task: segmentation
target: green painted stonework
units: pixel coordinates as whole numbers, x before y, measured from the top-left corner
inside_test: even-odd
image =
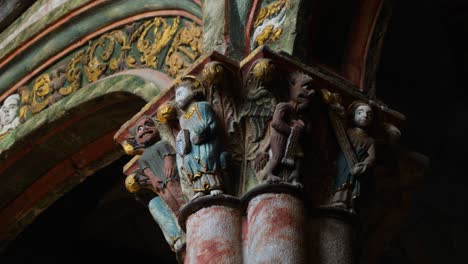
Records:
[[[2,93],[16,83],[19,79],[35,69],[42,63],[67,47],[77,42],[85,36],[101,28],[130,16],[150,11],[161,10],[171,10],[175,9],[184,10],[196,16],[201,18],[201,11],[198,5],[189,1],[179,1],[163,0],[159,1],[149,0],[140,0],[137,6],[133,1],[115,0],[109,2],[102,6],[88,11],[82,14],[78,17],[69,21],[51,34],[52,36],[43,39],[35,44],[24,52],[21,59],[14,60],[5,66],[2,70],[0,82],[0,93]],[[51,21],[42,21],[47,24]],[[22,34],[28,35],[28,31]]]
[[[28,160],[28,166],[15,163],[2,173],[2,184],[0,188],[0,207],[4,206],[36,179],[41,176],[62,160],[79,151],[82,147],[107,134],[118,128],[146,103],[159,94],[161,90],[152,83],[134,75],[119,75],[105,79],[79,90],[36,115],[14,130],[0,142],[0,163],[23,149],[32,148],[22,159]],[[47,138],[39,144],[34,142],[48,134],[52,128],[57,127],[75,117],[80,117],[80,121],[74,123],[70,126],[66,126],[51,137]]]
[[[297,33],[296,31],[297,17],[299,10],[300,5],[302,1],[300,0],[289,0],[290,4],[290,8],[286,12],[286,17],[282,27],[283,32],[280,38],[276,41],[269,44],[268,45],[272,50],[277,51],[282,51],[288,54],[293,54],[296,37]]]
[[[108,94],[115,93],[127,93],[134,94],[146,101],[149,101],[160,93],[161,89],[157,87],[152,83],[146,81],[139,77],[128,75],[118,75],[92,84],[79,90],[48,108],[32,117],[13,131],[6,137],[2,140],[0,140],[0,155],[12,145],[16,139],[20,139],[26,137],[38,128],[45,126],[48,123],[50,123],[65,117],[68,111],[77,107],[82,104]]]
[[[19,34],[10,41],[8,41],[4,48],[0,49],[0,59],[26,40],[35,34],[47,28],[50,24],[54,22],[61,17],[78,8],[92,1],[90,0],[69,0],[64,3],[48,13],[41,18],[39,20],[23,29],[20,34]],[[4,31],[0,35],[0,45],[23,24],[25,24],[26,20],[39,10],[44,4],[51,0],[39,0]]]
[[[225,38],[225,22],[226,18],[225,9],[226,11],[225,1],[215,0],[205,0],[203,7],[203,50],[208,53],[212,51],[216,51],[222,54],[226,53],[227,45]]]

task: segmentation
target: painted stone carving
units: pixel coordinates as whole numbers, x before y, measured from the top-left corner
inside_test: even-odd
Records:
[[[138,121],[135,127],[135,137],[138,144],[142,145],[145,149],[139,160],[139,164],[141,173],[137,174],[144,182],[146,177],[150,180],[154,190],[158,195],[162,197],[169,207],[177,214],[179,209],[185,202],[183,199],[179,181],[179,177],[177,173],[175,151],[169,141],[161,140],[160,135],[156,127],[156,123],[150,116],[143,116]]]
[[[277,100],[274,92],[276,80],[276,68],[270,59],[261,58],[252,63],[245,78],[243,90],[243,97],[233,101],[238,102],[237,113],[234,123],[232,124],[233,132],[228,131],[228,140],[227,144],[229,152],[232,156],[232,166],[236,172],[240,174],[240,181],[237,187],[240,193],[247,191],[258,183],[257,172],[262,169],[255,165],[255,158],[264,146],[268,143],[269,129],[269,124],[272,118],[274,110]]]
[[[202,73],[202,80],[206,89],[206,101],[210,103],[220,120],[224,121],[223,128],[227,135],[232,134],[234,131],[235,122],[237,118],[237,113],[232,92],[230,85],[232,85],[232,81],[226,67],[222,63],[215,61],[206,64]]]
[[[283,25],[286,18],[286,11],[290,8],[290,4],[288,0],[278,0],[269,4],[261,9],[258,15],[254,24],[255,31],[254,32],[251,43],[251,50],[257,47],[265,44],[269,42],[273,42],[279,39],[283,32]]]
[[[286,182],[301,186],[299,182],[299,172],[301,161],[303,154],[301,147],[301,138],[305,132],[307,124],[307,120],[305,115],[310,106],[312,98],[316,91],[312,88],[313,84],[313,79],[309,76],[300,72],[294,72],[290,79],[290,101],[280,103],[276,106],[271,124],[271,132],[270,141],[264,151],[263,157],[264,161],[269,151],[266,167],[261,175],[261,179],[267,183],[278,182]],[[258,159],[263,159],[261,154]]]
[[[351,125],[339,141],[340,145],[340,150],[337,161],[337,174],[334,185],[334,193],[330,205],[334,207],[338,207],[346,209],[353,210],[355,198],[359,197],[361,185],[361,177],[368,173],[374,164],[375,158],[375,147],[374,140],[369,133],[370,128],[374,120],[374,113],[370,105],[362,101],[354,101],[348,108],[348,117]]]
[[[162,139],[170,143],[171,147],[172,145],[175,150],[176,142],[176,138],[180,130],[180,125],[179,121],[177,108],[175,102],[170,101],[161,105],[158,109],[156,114],[156,118],[159,132]],[[179,178],[184,199],[188,200],[193,196],[193,192],[190,181],[185,177],[179,177]],[[179,172],[179,176],[181,175]]]
[[[148,177],[139,171],[128,176],[125,181],[126,188],[130,193],[134,193],[137,199],[147,206],[153,218],[161,229],[166,240],[174,252],[176,252],[180,250],[185,242],[185,235],[178,224],[176,215],[163,198],[159,196],[154,197],[154,195],[149,199],[142,198],[145,189],[149,189],[154,191],[151,181]]]
[[[159,196],[154,198],[149,202],[148,207],[150,212],[154,219],[158,224],[161,229],[166,240],[169,244],[171,246],[172,250],[176,252],[180,250],[185,243],[185,233],[183,232],[178,224],[177,219],[166,203]]]
[[[226,159],[227,153],[223,151],[222,140],[222,136],[218,119],[214,110],[208,102],[202,101],[203,97],[203,91],[201,83],[194,78],[187,78],[176,88],[175,100],[178,106],[183,112],[179,119],[181,130],[177,136],[176,140],[177,160],[179,171],[182,176],[187,178],[194,193],[192,200],[205,194],[218,195],[223,193],[222,182],[222,176],[223,172],[226,168]]]
[[[3,104],[0,109],[0,135],[3,135],[12,130],[16,128],[20,123],[18,113],[20,100],[20,96],[18,94],[15,94],[8,96],[3,103]]]
[[[246,85],[247,92],[240,115],[243,120],[247,123],[247,135],[249,143],[258,143],[265,135],[269,120],[272,118],[275,106],[277,105],[277,100],[274,94],[274,88],[273,81],[275,80],[276,68],[270,59],[258,59],[250,70],[247,77],[245,87]]]

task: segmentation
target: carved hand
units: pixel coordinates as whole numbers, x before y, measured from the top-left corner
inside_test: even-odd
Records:
[[[254,168],[255,172],[258,172],[264,168],[268,162],[269,158],[270,158],[268,153],[266,152],[262,152],[264,153],[259,153],[256,157],[254,161]]]
[[[164,166],[165,176],[167,180],[169,180],[175,177],[175,156],[173,155],[168,155],[164,157]]]
[[[299,129],[300,130],[304,129],[305,125],[304,121],[303,121],[300,119],[295,119],[293,120],[292,121],[292,125],[295,129]]]
[[[142,173],[136,173],[135,176],[135,178],[138,184],[139,185],[144,188],[150,188],[152,187],[152,183],[148,176]]]
[[[356,164],[355,164],[351,171],[352,175],[359,176],[363,174],[368,170],[369,164],[365,162],[361,162]]]

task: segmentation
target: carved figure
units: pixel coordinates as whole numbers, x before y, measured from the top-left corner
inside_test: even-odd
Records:
[[[216,61],[214,61],[205,65],[202,74],[203,83],[206,88],[206,100],[210,103],[220,120],[224,122],[223,127],[228,135],[234,132],[234,124],[237,117],[237,113],[233,99],[232,90],[229,89],[232,84],[232,80],[229,77],[227,68],[221,63]]]
[[[2,135],[6,133],[11,130],[15,129],[20,123],[19,117],[18,114],[19,107],[20,97],[17,93],[12,95],[8,96],[5,100],[1,108],[0,109],[0,135]]]
[[[222,174],[226,167],[226,152],[223,152],[222,141],[222,136],[217,118],[213,109],[209,103],[205,101],[201,101],[203,94],[200,82],[193,78],[182,82],[176,89],[175,101],[183,113],[180,117],[180,124],[181,130],[177,136],[176,143],[176,148],[178,156],[177,160],[179,171],[191,184],[192,189],[195,194],[192,198],[193,199],[206,194],[218,195],[223,193],[222,186]]]
[[[269,143],[264,150],[266,154],[270,149],[270,156],[262,177],[263,180],[269,183],[274,182],[288,182],[300,186],[299,179],[299,172],[301,161],[303,155],[300,143],[301,138],[306,128],[306,120],[303,115],[309,108],[313,96],[316,92],[312,87],[313,78],[301,72],[294,72],[291,77],[290,82],[290,101],[281,103],[276,106],[271,125],[272,129]]]
[[[241,176],[240,192],[245,192],[257,184],[260,179],[258,173],[265,165],[259,166],[254,162],[258,154],[262,149],[268,143],[269,127],[277,101],[275,96],[277,76],[276,68],[270,59],[261,58],[255,61],[248,70],[244,85],[245,94],[239,109],[238,119],[234,124],[234,131],[233,135],[229,137],[228,145],[230,153],[232,153],[233,161],[238,163]]]
[[[275,106],[277,105],[277,100],[274,95],[273,90],[273,84],[274,76],[276,72],[275,67],[269,59],[258,59],[249,72],[245,85],[248,91],[240,115],[241,119],[245,119],[247,123],[247,130],[249,130],[248,139],[249,144],[259,142],[264,136],[268,125],[268,121],[272,118]]]
[[[150,200],[140,197],[145,195],[143,190],[148,189],[153,190],[151,182],[149,178],[139,172],[135,174],[128,175],[125,181],[125,185],[128,191],[135,194],[137,199],[147,206],[153,218],[161,229],[166,240],[171,247],[173,251],[178,252],[176,251],[180,250],[185,242],[185,235],[178,224],[177,217],[173,210],[169,207],[162,197],[151,195]]]
[[[156,127],[156,123],[150,116],[143,116],[138,121],[135,127],[135,137],[138,144],[143,145],[145,149],[139,160],[139,164],[141,171],[139,181],[146,181],[145,176],[149,179],[156,193],[161,196],[174,213],[177,215],[179,209],[185,202],[183,199],[178,176],[175,160],[176,159],[174,149],[168,141],[160,139],[159,133]]]
[[[375,157],[375,147],[374,140],[369,134],[369,129],[373,122],[374,117],[374,113],[370,105],[362,101],[354,101],[348,108],[348,113],[352,126],[346,130],[346,138],[340,141],[341,152],[339,153],[337,163],[337,174],[334,186],[334,194],[331,202],[331,206],[353,210],[354,204],[354,199],[360,195],[361,181],[361,177],[369,172],[370,168],[374,165]]]

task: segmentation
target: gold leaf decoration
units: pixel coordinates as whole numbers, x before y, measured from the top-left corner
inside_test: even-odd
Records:
[[[167,69],[168,74],[174,77],[178,76],[182,71],[184,69],[188,67],[190,63],[194,61],[201,54],[202,50],[202,43],[201,39],[202,35],[202,29],[193,23],[188,23],[185,27],[181,28],[177,33],[172,44],[165,61]]]
[[[30,110],[31,108],[32,113],[37,113],[41,111],[49,105],[48,97],[50,93],[49,82],[50,84],[50,78],[48,74],[42,74],[36,81],[33,88],[32,95],[32,100]]]
[[[47,73],[43,73],[33,82],[19,89],[21,100],[20,117],[23,122],[32,115],[38,113],[50,105],[71,94],[84,85],[95,82],[107,75],[127,69],[148,67],[166,72],[171,76],[175,77],[201,55],[202,51],[201,39],[202,35],[201,28],[192,22],[184,22],[183,27],[181,17],[158,17],[142,22],[136,21],[121,28],[104,34],[89,42],[87,46],[75,53],[68,62],[64,61],[59,63]]]
[[[289,0],[279,0],[269,4],[261,9],[258,14],[254,23],[254,31],[252,47],[253,48],[263,45],[270,41],[271,42],[277,41],[281,36],[283,31],[282,26],[285,19],[285,11],[291,7]]]

